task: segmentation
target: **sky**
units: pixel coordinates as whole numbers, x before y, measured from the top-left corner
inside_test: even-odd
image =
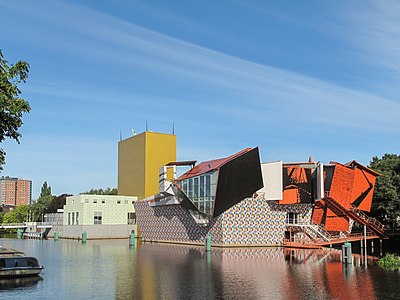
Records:
[[[125,138],[145,130],[146,120],[150,131],[171,133],[174,125],[177,138],[177,159],[202,161],[228,156],[247,147],[259,147],[262,161],[307,161],[309,156],[324,163],[331,161],[347,162],[354,159],[367,165],[373,156],[381,156],[386,153],[399,153],[400,139],[400,1],[315,0],[295,1],[223,0],[219,1],[135,1],[78,0],[60,1],[0,1],[0,48],[10,64],[22,59],[31,64],[28,81],[20,86],[23,96],[31,105],[31,112],[23,116],[21,144],[9,139],[0,145],[7,153],[2,175],[33,180],[33,199],[37,198],[44,180],[48,182],[54,195],[65,193],[76,194],[95,188],[117,187],[117,152],[120,133]]]

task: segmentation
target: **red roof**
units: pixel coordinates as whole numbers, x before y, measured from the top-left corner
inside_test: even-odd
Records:
[[[252,148],[246,148],[241,151],[234,154],[228,157],[203,162],[199,164],[176,179],[178,181],[189,178],[201,175],[211,171],[217,170],[218,169],[228,162],[254,149]]]

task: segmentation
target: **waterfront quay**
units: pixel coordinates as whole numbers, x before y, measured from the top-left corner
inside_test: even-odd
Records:
[[[112,240],[89,240],[85,243],[74,240],[36,240],[1,238],[0,243],[3,247],[14,248],[36,257],[45,268],[40,276],[32,278],[4,280],[0,282],[0,299],[395,299],[400,291],[399,285],[400,273],[396,272],[386,271],[377,266],[374,259],[369,259],[367,268],[362,263],[356,254],[353,266],[341,264],[340,251],[329,249],[295,249],[274,247],[260,248],[214,248],[208,253],[204,247],[137,242],[134,247],[130,247],[128,239]]]

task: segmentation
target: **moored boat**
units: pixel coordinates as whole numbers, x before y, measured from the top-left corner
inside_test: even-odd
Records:
[[[43,266],[40,266],[38,260],[34,257],[30,257],[21,252],[15,251],[17,250],[7,249],[0,247],[0,278],[19,277],[34,276],[39,274],[44,268]]]

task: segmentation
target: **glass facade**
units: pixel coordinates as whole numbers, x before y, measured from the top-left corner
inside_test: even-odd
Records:
[[[198,176],[182,180],[179,183],[183,191],[186,195],[193,203],[197,207],[199,211],[208,215],[211,215],[213,211],[215,200],[216,190],[218,175],[218,171],[214,171],[212,172],[206,173]]]

